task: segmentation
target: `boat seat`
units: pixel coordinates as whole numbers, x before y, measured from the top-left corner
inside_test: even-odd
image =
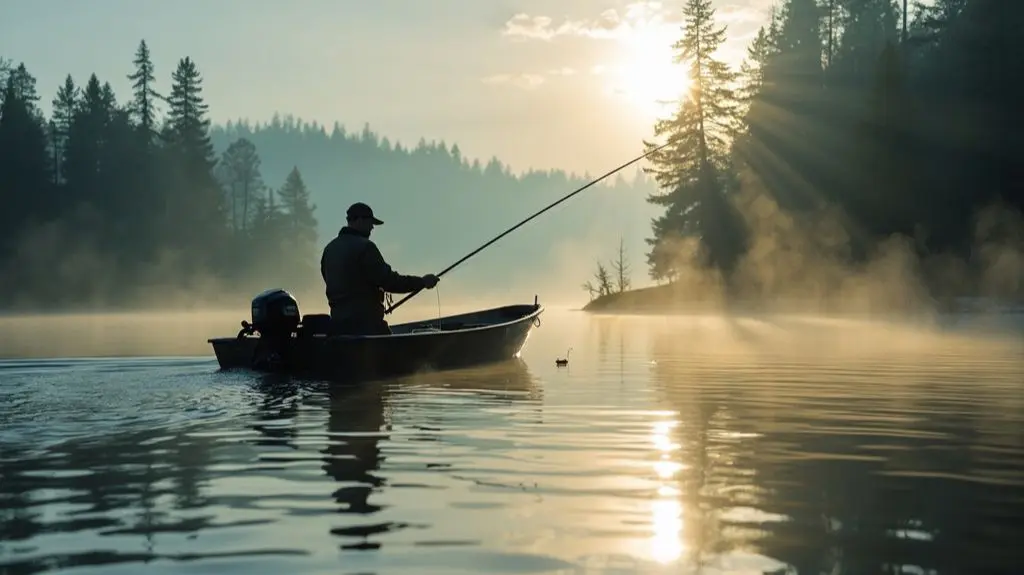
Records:
[[[331,318],[329,314],[307,314],[302,317],[301,323],[304,331],[311,334],[328,334],[331,329]]]

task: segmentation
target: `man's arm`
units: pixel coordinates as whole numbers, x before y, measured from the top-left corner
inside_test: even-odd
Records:
[[[390,265],[386,263],[374,242],[370,242],[363,254],[362,262],[368,279],[386,292],[395,293],[409,293],[426,288],[423,277],[404,275],[393,270]]]

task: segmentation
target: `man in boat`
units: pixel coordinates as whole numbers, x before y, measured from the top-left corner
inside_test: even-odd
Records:
[[[383,225],[382,221],[375,217],[371,208],[366,203],[356,202],[347,209],[347,223],[323,250],[321,261],[321,271],[326,287],[326,294],[330,307],[333,333],[354,335],[380,335],[392,333],[385,319],[385,293],[407,293],[435,287],[440,279],[434,275],[414,276],[399,274],[387,264],[377,246],[369,238],[375,225]]]

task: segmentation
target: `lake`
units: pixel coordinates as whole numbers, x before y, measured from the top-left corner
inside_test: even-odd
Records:
[[[492,367],[426,375],[343,390],[248,373],[219,373],[204,338],[235,331],[239,317],[0,318],[0,452],[0,573],[7,575],[68,571],[78,574],[454,574],[458,573],[951,574],[1017,573],[1024,562],[1024,437],[1024,321],[998,316],[999,326],[947,317],[937,325],[810,317],[606,317],[548,309],[519,360]],[[567,368],[554,365],[572,347]]]

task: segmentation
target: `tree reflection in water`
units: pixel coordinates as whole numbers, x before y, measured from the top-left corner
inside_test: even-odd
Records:
[[[1020,350],[942,335],[892,334],[876,329],[872,347],[860,352],[839,343],[810,350],[782,336],[786,326],[727,320],[713,328],[696,320],[661,331],[651,345],[653,383],[676,418],[655,424],[655,443],[679,447],[665,452],[678,464],[682,552],[673,547],[668,535],[657,552],[668,557],[680,552],[693,567],[734,561],[739,553],[757,553],[784,563],[797,573],[1008,573],[1008,566],[1024,564],[1018,542],[1024,538],[1024,527],[1017,518],[1024,516],[1024,461],[1019,405],[1004,400],[1024,379]],[[659,501],[660,512],[671,517],[677,509]],[[716,329],[730,332],[729,338],[713,335]],[[918,336],[913,345],[896,339]],[[666,485],[666,500],[677,491]]]

